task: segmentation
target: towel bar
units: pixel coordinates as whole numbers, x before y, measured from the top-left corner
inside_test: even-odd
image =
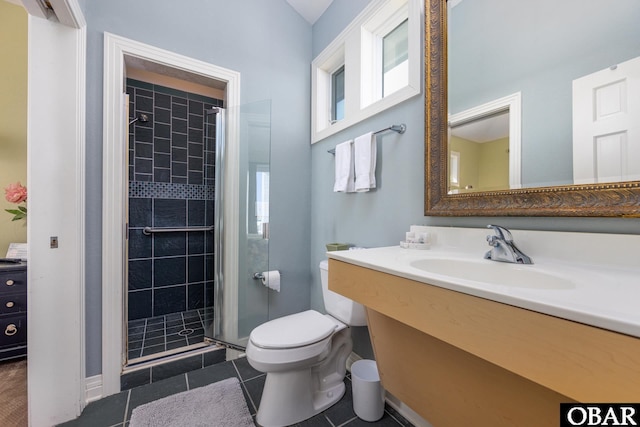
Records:
[[[372,133],[375,135],[388,131],[398,132],[396,133],[403,134],[406,130],[406,126],[403,122],[403,124],[397,125],[393,125],[383,129],[382,129]],[[335,155],[335,148],[327,151],[329,153],[333,155]]]

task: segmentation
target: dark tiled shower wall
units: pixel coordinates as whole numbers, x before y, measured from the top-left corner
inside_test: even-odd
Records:
[[[207,301],[212,301],[213,283],[213,233],[205,231],[143,234],[143,227],[178,227],[211,226],[214,220],[215,115],[211,115],[207,124],[206,110],[223,105],[222,101],[135,80],[127,79],[127,92],[130,96],[130,120],[143,113],[150,119],[145,123],[138,121],[129,126],[129,262],[128,317],[132,320],[203,308]]]

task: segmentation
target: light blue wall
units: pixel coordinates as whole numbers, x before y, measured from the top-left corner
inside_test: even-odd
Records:
[[[312,180],[311,261],[311,271],[314,278],[311,296],[311,308],[324,311],[318,265],[321,260],[326,258],[325,244],[331,242],[343,242],[365,247],[397,245],[410,225],[422,222],[424,173],[423,145],[424,101],[422,96],[415,96],[400,105],[357,124],[312,146],[311,176]],[[334,156],[326,152],[337,144],[367,132],[381,129],[397,123],[407,123],[407,131],[402,135],[390,132],[377,136],[377,188],[367,193],[349,194],[333,192],[334,174]],[[314,52],[316,57],[371,1],[335,0],[313,28]],[[354,342],[354,351],[364,357],[373,357],[369,342],[367,328],[353,328]]]
[[[372,0],[334,0],[333,2],[318,20],[313,24],[312,53],[314,58],[324,50],[354,19]]]
[[[87,376],[101,373],[101,311],[102,129],[103,33],[108,32],[237,71],[241,73],[241,99],[243,104],[257,101],[270,100],[272,105],[270,220],[270,268],[281,270],[283,292],[270,296],[268,315],[272,318],[309,308],[311,276],[309,270],[311,201],[309,165],[310,161],[310,63],[312,59],[312,30],[310,25],[283,0],[246,0],[238,1],[216,0],[111,0],[82,2],[87,24],[87,196],[86,240]]]

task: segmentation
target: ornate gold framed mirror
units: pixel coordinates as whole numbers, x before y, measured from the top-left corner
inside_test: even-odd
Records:
[[[636,0],[616,0],[622,7],[614,7],[608,2],[598,2],[609,7],[614,28],[611,32],[626,39],[632,37],[629,48],[623,47],[619,56],[611,55],[611,45],[601,45],[587,38],[594,34],[595,24],[605,21],[600,11],[590,18],[584,16],[590,7],[577,7],[576,3],[585,0],[566,0],[568,18],[560,18],[557,1],[548,9],[538,1],[482,0],[487,3],[482,5],[476,0],[425,0],[425,216],[555,216],[640,217],[640,114],[627,121],[632,129],[604,131],[605,137],[575,134],[588,126],[580,124],[577,110],[587,105],[586,118],[590,120],[592,107],[605,116],[618,108],[616,102],[626,102],[633,98],[640,100],[640,92],[631,96],[596,80],[603,73],[619,73],[631,64],[632,74],[640,69],[640,43],[635,28],[640,17],[640,8]],[[500,155],[492,154],[490,159],[507,158],[507,172],[502,172],[502,184],[478,185],[465,183],[465,158],[478,157],[454,146],[452,135],[458,122],[466,125],[475,110],[478,118],[498,116],[507,111],[518,121],[508,120],[507,143],[499,148]],[[542,87],[530,74],[518,81],[508,82],[507,69],[517,69],[520,64],[527,73],[537,67],[542,74],[549,74],[551,68],[563,69],[566,78],[560,83],[546,81]],[[496,13],[519,13],[528,20],[536,6],[540,11],[538,17],[531,18],[537,30],[530,47],[521,33],[530,26],[511,17],[506,19]],[[502,21],[508,24],[491,44],[478,42]],[[489,94],[461,92],[483,87],[494,87],[496,81],[505,82],[504,87]],[[584,93],[593,93],[594,99],[579,98],[576,94],[583,79],[592,85]],[[595,45],[607,53],[599,60],[593,52],[578,52],[582,47]],[[506,55],[508,44],[519,49],[516,57],[493,57],[494,52]],[[554,66],[545,66],[542,57],[544,52],[551,52]],[[553,161],[564,156],[569,164],[566,168],[555,167]],[[553,33],[554,29],[560,32],[552,44],[540,39]],[[532,119],[529,115],[538,103],[542,116]],[[576,26],[587,26],[588,35],[574,34]],[[596,106],[599,95],[592,80],[602,91],[603,106]],[[487,170],[492,173],[504,169],[490,162]],[[580,176],[586,163],[592,178]],[[563,148],[553,139],[557,136],[569,145]],[[545,93],[551,98],[536,101],[534,96]],[[559,48],[559,38],[574,44]],[[470,40],[474,43],[463,49],[461,40]],[[495,19],[487,4],[496,5]],[[553,121],[560,121],[562,128],[551,128]],[[542,164],[532,164],[535,152]],[[535,141],[548,141],[546,145],[532,146]],[[465,16],[474,18],[469,23],[461,21]],[[500,65],[484,69],[485,63]],[[563,105],[563,110],[554,111],[555,106]],[[448,41],[456,42],[454,52]],[[578,140],[585,141],[587,145],[576,145]],[[620,83],[624,78],[615,77],[615,82]],[[537,174],[543,178],[529,178]],[[486,47],[486,53],[477,52]]]

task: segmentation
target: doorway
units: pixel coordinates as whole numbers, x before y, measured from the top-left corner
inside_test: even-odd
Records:
[[[129,117],[128,128],[128,206],[127,235],[126,340],[125,365],[130,366],[205,347],[211,343],[205,339],[206,320],[213,317],[214,263],[215,181],[216,165],[216,146],[224,142],[216,140],[216,129],[224,123],[215,119],[223,112],[225,91],[184,82],[152,73],[129,69],[128,75],[146,79],[126,78]]]
[[[128,163],[125,156],[128,152],[126,131],[131,117],[127,112],[129,104],[125,101],[126,79],[134,68],[174,77],[184,81],[222,89],[224,93],[224,103],[228,110],[226,120],[226,138],[227,142],[225,183],[219,192],[227,195],[223,210],[226,216],[224,233],[225,250],[232,254],[237,253],[237,237],[238,218],[233,213],[238,211],[238,180],[236,175],[238,160],[238,120],[236,111],[239,104],[239,73],[181,55],[105,32],[104,95],[103,207],[102,296],[102,397],[119,392],[121,387],[121,378],[127,357],[127,334],[124,309],[125,289],[128,272],[126,248],[126,219],[129,213],[128,200]],[[237,257],[227,257],[224,262],[225,278],[232,283],[237,280]],[[230,288],[225,294],[225,299],[232,299],[235,291]],[[227,318],[233,319],[233,312]]]

